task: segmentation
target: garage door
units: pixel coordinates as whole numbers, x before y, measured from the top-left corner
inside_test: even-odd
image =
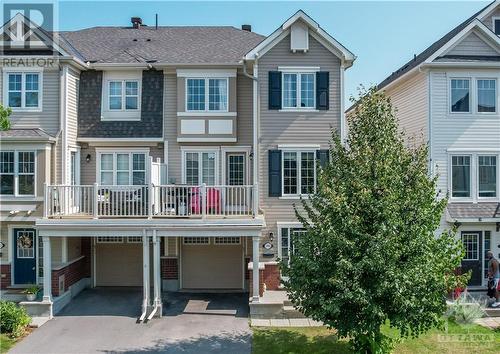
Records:
[[[142,244],[133,238],[122,238],[99,238],[96,244],[96,286],[142,286],[142,280],[143,276],[142,271],[143,267],[142,262]]]
[[[223,237],[217,238],[195,237],[187,238],[183,238],[181,259],[182,289],[242,289],[243,285],[243,266],[242,245],[239,237]]]

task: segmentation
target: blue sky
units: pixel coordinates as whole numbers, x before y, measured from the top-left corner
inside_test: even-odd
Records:
[[[206,1],[201,2],[187,1],[101,1],[97,2],[83,1],[60,1],[59,6],[59,30],[72,30],[101,25],[129,25],[130,17],[139,15],[147,25],[154,25],[156,12],[159,14],[159,25],[231,25],[239,28],[243,24],[252,24],[252,30],[267,36],[299,9],[304,10],[328,32],[349,49],[358,57],[354,65],[346,74],[346,99],[357,92],[357,88],[361,83],[366,86],[379,82],[429,45],[461,22],[486,5],[490,1],[443,1],[439,2],[421,1],[283,1],[276,2],[262,1],[226,1],[222,2]]]

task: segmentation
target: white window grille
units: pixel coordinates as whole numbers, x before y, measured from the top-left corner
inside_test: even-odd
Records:
[[[123,243],[123,237],[113,236],[98,236],[97,239],[97,243]]]
[[[214,244],[219,245],[236,245],[240,244],[240,237],[215,237],[214,240]]]
[[[208,244],[210,243],[210,239],[207,237],[184,237],[183,240],[183,244],[188,245],[204,244]]]

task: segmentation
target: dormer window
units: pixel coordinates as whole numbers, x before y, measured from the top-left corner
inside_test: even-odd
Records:
[[[494,33],[499,36],[500,36],[500,17],[495,17],[494,19],[493,17],[493,21]]]
[[[128,110],[138,110],[138,89],[139,85],[138,81],[122,80],[124,81],[109,81],[109,110],[117,111]]]

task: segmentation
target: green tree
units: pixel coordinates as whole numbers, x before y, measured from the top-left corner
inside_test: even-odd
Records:
[[[391,351],[395,343],[381,332],[381,325],[389,322],[390,326],[398,329],[403,337],[416,337],[431,328],[441,324],[441,318],[446,309],[445,297],[449,290],[459,283],[463,284],[464,277],[454,277],[453,272],[460,264],[463,254],[462,244],[455,239],[453,231],[447,231],[439,235],[435,235],[448,200],[436,196],[436,179],[428,176],[427,146],[420,144],[409,148],[405,143],[405,134],[398,131],[398,125],[389,99],[372,88],[363,92],[354,113],[350,118],[347,142],[345,146],[334,132],[330,155],[330,163],[318,172],[318,185],[316,193],[302,203],[302,209],[295,207],[296,214],[306,231],[293,239],[295,253],[291,255],[289,265],[281,264],[290,298],[305,315],[336,329],[341,337],[350,337],[354,351],[364,353],[386,353]]]
[[[11,127],[11,123],[9,119],[9,117],[12,112],[12,109],[11,111],[10,107],[5,108],[4,106],[0,104],[0,130],[3,131],[9,130]]]

